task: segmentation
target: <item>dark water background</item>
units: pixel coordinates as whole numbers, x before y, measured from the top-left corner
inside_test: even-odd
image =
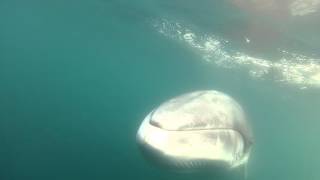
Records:
[[[141,179],[152,180],[175,179],[200,179],[189,175],[183,175],[165,172],[151,166],[141,157],[135,143],[135,135],[140,122],[151,109],[168,99],[182,93],[204,89],[215,89],[228,93],[239,101],[246,110],[251,121],[255,135],[255,145],[248,167],[248,179],[263,180],[277,179],[288,180],[316,180],[320,178],[320,143],[319,139],[320,131],[320,92],[318,87],[309,87],[303,90],[295,85],[278,83],[271,79],[253,79],[244,70],[223,68],[198,60],[202,57],[179,42],[168,38],[157,32],[150,23],[150,19],[165,18],[182,21],[205,32],[215,33],[220,36],[233,38],[234,47],[264,57],[279,56],[273,51],[277,46],[319,57],[319,21],[309,20],[302,20],[288,25],[278,26],[282,22],[270,22],[276,27],[285,27],[287,31],[270,44],[254,47],[244,48],[241,43],[241,35],[230,34],[230,29],[242,31],[250,18],[250,14],[244,13],[224,1],[180,1],[158,1],[94,0],[44,1],[0,0],[0,180],[28,180]]]

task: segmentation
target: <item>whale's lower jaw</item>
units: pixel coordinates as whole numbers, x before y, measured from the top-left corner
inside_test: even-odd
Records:
[[[160,151],[147,144],[139,143],[139,149],[141,150],[143,157],[153,165],[155,165],[158,167],[171,171],[184,173],[197,172],[203,172],[215,170],[218,171],[223,170],[230,169],[231,166],[225,161],[219,160],[197,159],[187,159],[179,157],[175,157],[168,155],[164,154]]]
[[[183,131],[167,131],[151,125],[148,123],[144,123],[138,132],[137,139],[139,146],[144,156],[150,161],[157,165],[170,170],[186,172],[195,171],[200,171],[208,169],[231,169],[237,167],[246,162],[243,160],[246,156],[245,151],[245,144],[242,135],[234,129],[215,129],[205,130]]]

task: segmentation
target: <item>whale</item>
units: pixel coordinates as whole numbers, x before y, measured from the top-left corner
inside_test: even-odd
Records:
[[[202,90],[188,93],[169,99],[153,110],[145,117],[137,131],[136,139],[139,148],[146,159],[154,165],[173,171],[185,172],[214,171],[218,169],[229,170],[236,169],[240,167],[246,167],[249,159],[253,143],[253,134],[245,113],[239,103],[230,96],[222,92],[214,90]]]

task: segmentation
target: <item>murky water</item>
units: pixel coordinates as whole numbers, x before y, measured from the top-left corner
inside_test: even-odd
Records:
[[[180,94],[196,90],[215,89],[231,95],[240,102],[248,114],[255,136],[255,142],[251,158],[248,165],[248,179],[263,180],[277,179],[308,180],[319,179],[320,158],[318,154],[320,147],[319,135],[320,79],[320,37],[319,4],[317,0],[266,1],[234,0],[216,1],[212,0],[190,1],[149,0],[129,1],[125,0],[65,1],[58,0],[53,2],[37,1],[1,0],[0,6],[0,180],[41,179],[151,179],[155,180],[170,179],[220,179],[206,174],[180,174],[164,171],[152,166],[143,159],[136,145],[135,139],[137,128],[147,113],[164,101]]]

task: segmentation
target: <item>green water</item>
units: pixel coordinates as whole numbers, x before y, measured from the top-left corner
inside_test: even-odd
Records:
[[[305,18],[291,19],[289,23],[256,17],[224,1],[205,0],[197,1],[141,0],[137,1],[115,0],[42,1],[0,0],[0,180],[26,180],[143,179],[149,180],[180,179],[199,179],[197,175],[171,173],[159,170],[146,162],[138,151],[135,140],[136,131],[145,115],[153,108],[169,98],[194,90],[215,89],[229,94],[239,101],[247,112],[255,135],[255,144],[248,166],[248,179],[261,180],[279,179],[286,180],[316,180],[320,178],[320,143],[319,139],[320,115],[319,67],[320,29],[317,12]],[[225,51],[243,51],[250,55],[264,58],[267,63],[277,62],[280,56],[276,49],[280,48],[310,57],[299,61],[294,59],[286,64],[273,64],[269,72],[262,76],[252,77],[249,72],[256,71],[255,67],[234,64],[230,67],[221,66],[215,63],[218,57],[212,56],[209,63],[203,56],[204,51],[187,43],[178,36],[173,36],[178,30],[166,29],[166,33],[159,33],[159,27],[154,25],[164,22],[177,23],[201,36],[213,35],[230,41],[225,47]],[[251,20],[256,18],[259,27],[266,27],[266,32],[280,32],[272,41],[265,43],[258,38],[265,33],[255,33],[256,41],[253,36],[251,43],[260,42],[253,45],[245,45],[244,38],[250,31],[246,28]],[[285,73],[284,67],[298,74],[292,77]],[[309,77],[310,72],[301,68],[310,66],[314,68]]]

